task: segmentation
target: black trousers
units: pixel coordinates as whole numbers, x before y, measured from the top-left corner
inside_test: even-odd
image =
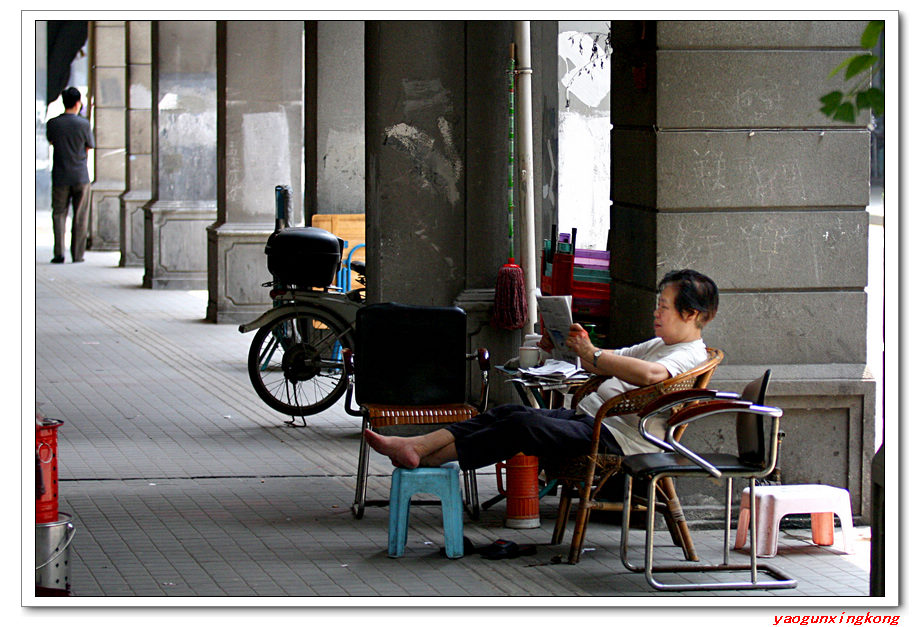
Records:
[[[589,453],[593,430],[594,418],[568,409],[537,409],[520,405],[500,405],[466,421],[451,424],[446,427],[454,436],[459,465],[465,470],[480,468],[508,459],[518,453],[543,457],[570,457]],[[613,454],[622,454],[622,449],[606,428],[601,431],[600,451]]]

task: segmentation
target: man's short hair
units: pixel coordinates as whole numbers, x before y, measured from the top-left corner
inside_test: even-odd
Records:
[[[81,100],[81,92],[75,87],[67,87],[61,94],[62,101],[65,109],[70,109]]]
[[[718,288],[712,279],[694,270],[688,269],[670,271],[662,278],[658,285],[658,291],[661,292],[666,285],[671,284],[676,286],[675,306],[680,314],[687,314],[696,311],[699,315],[698,319],[700,328],[712,320],[717,313],[719,301]]]

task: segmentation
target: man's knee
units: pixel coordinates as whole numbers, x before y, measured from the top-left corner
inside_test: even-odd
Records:
[[[494,411],[494,416],[497,422],[510,426],[515,425],[520,426],[540,419],[540,412],[526,406],[509,404],[496,407]]]

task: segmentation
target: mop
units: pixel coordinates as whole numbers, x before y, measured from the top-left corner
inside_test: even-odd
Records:
[[[509,135],[508,194],[508,223],[509,253],[508,262],[502,266],[497,277],[492,321],[493,325],[501,329],[511,330],[523,328],[527,317],[527,299],[523,271],[521,267],[514,262],[514,234],[513,225],[514,203],[514,84],[515,72],[514,45],[512,43],[509,76]]]

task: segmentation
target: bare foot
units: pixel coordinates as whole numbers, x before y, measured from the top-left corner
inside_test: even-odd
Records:
[[[390,458],[394,466],[411,469],[417,468],[420,463],[420,457],[418,453],[407,439],[394,436],[384,436],[365,428],[364,434],[364,438],[374,450]]]

